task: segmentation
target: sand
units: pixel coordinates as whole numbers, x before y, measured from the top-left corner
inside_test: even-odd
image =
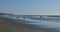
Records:
[[[32,28],[34,27],[23,25],[25,24],[21,24],[17,25],[19,24],[13,22],[9,22],[10,20],[4,18],[0,18],[0,32],[58,32],[56,31],[48,30],[44,29]]]

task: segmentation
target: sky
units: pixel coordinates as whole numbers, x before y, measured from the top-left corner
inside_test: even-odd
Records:
[[[0,0],[0,13],[7,13],[19,15],[60,15],[60,0]]]

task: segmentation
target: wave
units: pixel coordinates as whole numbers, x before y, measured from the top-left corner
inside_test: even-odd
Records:
[[[46,19],[44,20],[42,19],[42,20],[41,19],[40,20],[32,19],[26,17],[24,20],[23,17],[21,17],[18,20],[23,20],[23,21],[14,21],[19,23],[24,23],[25,24],[36,26],[41,28],[42,27],[42,28],[49,28],[49,29],[52,29],[53,28],[54,29],[60,30],[60,22],[59,22],[60,20],[53,20],[53,21]],[[11,18],[11,19],[14,19],[17,20],[16,16],[15,17],[9,17],[9,16],[7,18]],[[46,21],[45,20],[46,20]],[[48,20],[48,21],[47,20]]]

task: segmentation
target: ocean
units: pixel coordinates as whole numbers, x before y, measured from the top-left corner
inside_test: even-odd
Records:
[[[38,27],[39,28],[43,28],[50,29],[54,29],[60,31],[60,18],[56,18],[55,16],[55,18],[53,17],[49,18],[51,17],[47,17],[43,18],[44,17],[40,18],[39,17],[39,16],[27,17],[26,15],[25,19],[22,18],[24,17],[19,17],[19,19],[16,18],[18,17],[14,16],[5,16],[3,17],[10,18],[16,20],[22,20],[24,21],[14,21],[16,22],[26,24]]]

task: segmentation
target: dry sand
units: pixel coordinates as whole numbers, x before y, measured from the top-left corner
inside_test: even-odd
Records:
[[[43,29],[40,29],[31,27],[21,24],[19,24],[19,25],[13,22],[9,22],[9,20],[2,18],[0,18],[0,32],[57,32],[55,31]]]

